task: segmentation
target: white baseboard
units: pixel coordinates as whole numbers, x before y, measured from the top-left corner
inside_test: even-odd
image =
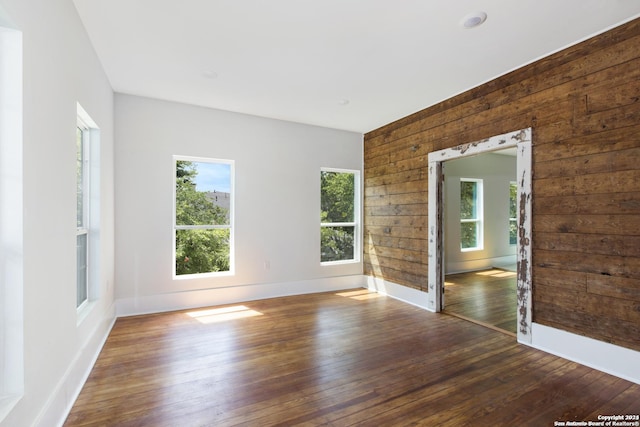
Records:
[[[510,255],[506,256],[456,262],[447,262],[445,268],[446,274],[453,274],[473,271],[477,271],[496,267],[500,267],[514,265],[516,264],[516,255]]]
[[[635,383],[640,384],[640,352],[568,332],[535,323],[532,324],[532,339],[531,346],[538,349],[601,371]]]
[[[93,368],[115,322],[115,307],[112,306],[107,315],[94,330],[76,356],[59,382],[44,408],[39,415],[34,425],[39,427],[62,426]]]
[[[116,300],[116,312],[118,317],[204,307],[286,296],[335,291],[353,288],[365,287],[365,276],[361,275],[344,276],[323,278],[280,283],[257,284],[210,289],[126,298]]]
[[[411,288],[378,278],[375,278],[370,276],[366,276],[366,288],[368,289],[390,297],[429,311],[433,311],[428,306],[428,295],[426,292]]]

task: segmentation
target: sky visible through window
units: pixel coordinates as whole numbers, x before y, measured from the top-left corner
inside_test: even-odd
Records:
[[[197,168],[198,173],[195,179],[197,192],[198,191],[214,192],[212,191],[231,193],[230,173],[231,165],[222,163],[194,162]]]

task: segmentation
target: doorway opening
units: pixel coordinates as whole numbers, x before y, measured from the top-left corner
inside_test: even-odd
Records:
[[[429,269],[428,280],[429,308],[437,312],[442,311],[445,306],[445,209],[444,164],[448,161],[509,149],[515,149],[516,169],[516,198],[517,206],[515,222],[516,240],[515,267],[510,268],[515,274],[516,280],[515,293],[516,305],[512,307],[516,317],[516,334],[518,341],[531,343],[531,299],[532,295],[531,280],[531,127],[493,137],[485,140],[472,142],[429,154],[429,210],[428,215],[429,229]],[[466,239],[473,250],[483,246],[481,241],[483,228],[480,218],[465,218],[465,224],[460,225],[461,233],[472,233]],[[501,272],[491,273],[490,269],[486,276],[493,274],[500,276]],[[478,235],[473,236],[474,226],[478,231]],[[509,268],[505,268],[504,275],[510,274]],[[475,192],[480,191],[476,179]],[[475,188],[470,183],[468,188]]]
[[[449,160],[443,163],[444,186],[443,199],[444,210],[443,221],[445,291],[446,305],[443,310],[449,314],[516,336],[516,289],[517,197],[516,172],[516,147]]]

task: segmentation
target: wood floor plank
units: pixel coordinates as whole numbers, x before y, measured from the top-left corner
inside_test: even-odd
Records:
[[[84,387],[65,422],[64,426],[299,426],[492,425],[552,426],[554,420],[595,420],[599,413],[639,411],[640,386],[517,343],[513,337],[451,316],[431,312],[361,289],[341,292],[286,297],[232,305],[118,319]]]

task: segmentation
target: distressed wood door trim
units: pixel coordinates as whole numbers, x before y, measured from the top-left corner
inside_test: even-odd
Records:
[[[443,162],[454,159],[515,147],[517,151],[516,160],[516,167],[518,191],[518,205],[517,272],[517,337],[520,342],[531,343],[532,305],[532,256],[531,227],[532,200],[531,196],[532,186],[531,154],[532,150],[532,132],[531,127],[482,140],[459,145],[455,147],[429,153],[428,180],[429,201],[428,206],[428,309],[438,312],[444,308],[444,268],[443,257],[444,239],[442,214],[443,210]]]

